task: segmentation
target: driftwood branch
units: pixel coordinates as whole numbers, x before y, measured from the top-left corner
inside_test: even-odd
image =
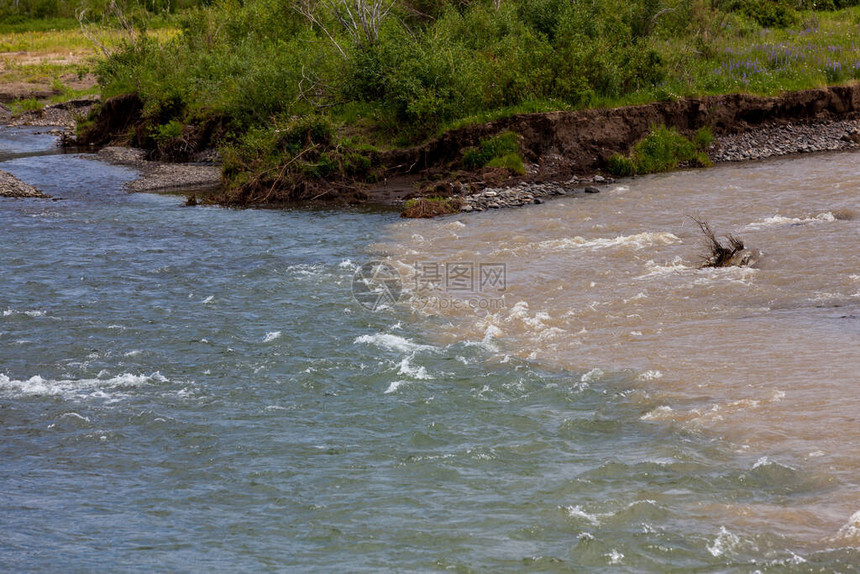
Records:
[[[722,243],[716,236],[710,226],[706,221],[694,217],[690,217],[698,226],[705,237],[708,253],[702,259],[702,267],[725,267],[736,264],[736,255],[745,249],[744,243],[741,239],[730,234],[726,236],[726,244]]]

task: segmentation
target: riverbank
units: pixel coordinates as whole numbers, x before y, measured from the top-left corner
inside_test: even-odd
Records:
[[[860,144],[860,119],[836,120],[822,119],[782,123],[766,122],[738,133],[725,133],[714,137],[714,142],[706,152],[712,164],[762,160],[784,156],[857,149]],[[468,212],[541,203],[553,197],[598,193],[607,184],[614,183],[615,179],[598,174],[593,176],[575,176],[569,180],[535,185],[523,182],[505,186],[493,186],[472,192],[463,187],[461,211]]]
[[[311,203],[401,205],[415,197],[453,198],[465,212],[541,203],[554,197],[598,192],[613,179],[606,174],[607,163],[612,154],[625,154],[656,125],[666,125],[688,135],[705,126],[714,132],[714,141],[706,152],[713,164],[763,159],[793,154],[854,149],[860,144],[860,85],[850,85],[788,93],[780,97],[766,98],[740,94],[696,98],[611,109],[524,114],[454,130],[420,146],[374,154],[370,161],[385,176],[374,184],[313,179],[316,192]],[[132,192],[189,191],[217,204],[234,204],[221,187],[221,173],[216,163],[177,163],[147,160],[148,151],[109,145],[99,150],[99,159],[139,169],[141,176],[126,187]],[[487,139],[501,133],[516,133],[526,172],[519,176],[498,168],[465,169],[464,156]],[[72,133],[74,124],[98,101],[84,98],[9,118],[5,124],[55,126],[66,134]],[[103,104],[95,123],[107,127],[101,135],[103,141],[121,141],[135,115],[128,115],[128,105]],[[218,158],[212,151],[203,150],[196,155]],[[264,205],[253,201],[245,206]]]
[[[99,150],[96,157],[100,160],[113,164],[127,166],[137,169],[140,173],[139,177],[125,186],[128,191],[137,192],[169,192],[173,191],[192,192],[212,190],[218,187],[220,183],[220,169],[214,165],[188,164],[148,161],[144,150],[117,146],[109,146]]]
[[[49,198],[51,197],[38,189],[24,182],[7,172],[0,170],[0,197],[15,198]]]

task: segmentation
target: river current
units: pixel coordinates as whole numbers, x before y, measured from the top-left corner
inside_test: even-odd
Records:
[[[136,174],[81,154],[56,154],[52,137],[24,128],[0,130],[0,167],[60,200],[0,199],[0,571],[255,571],[658,572],[860,572],[860,215],[857,153],[827,154],[619,181],[595,196],[562,198],[535,207],[408,222],[387,210],[237,210],[183,206],[182,196],[125,193],[121,186]],[[764,254],[757,268],[697,269],[704,245],[693,217],[707,220],[719,235],[733,233]],[[384,296],[369,304],[362,285]]]

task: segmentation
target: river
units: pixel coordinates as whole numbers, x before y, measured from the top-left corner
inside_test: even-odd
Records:
[[[699,572],[856,572],[860,566],[860,273],[857,153],[835,153],[639,178],[614,184],[595,196],[561,198],[540,206],[409,222],[386,210],[241,210],[184,207],[182,196],[123,193],[135,173],[80,154],[56,154],[53,138],[30,129],[0,130],[0,167],[61,200],[2,200],[0,218],[0,571],[216,571]],[[756,269],[699,270],[702,237],[691,217],[706,219],[719,234],[733,233],[764,254]],[[363,284],[393,300],[361,297]]]

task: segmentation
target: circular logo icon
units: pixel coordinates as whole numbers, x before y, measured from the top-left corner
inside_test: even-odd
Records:
[[[393,266],[381,261],[371,261],[360,266],[354,274],[352,284],[352,292],[355,299],[362,307],[374,312],[385,308],[390,308],[400,299],[402,292],[402,282],[400,274]]]

